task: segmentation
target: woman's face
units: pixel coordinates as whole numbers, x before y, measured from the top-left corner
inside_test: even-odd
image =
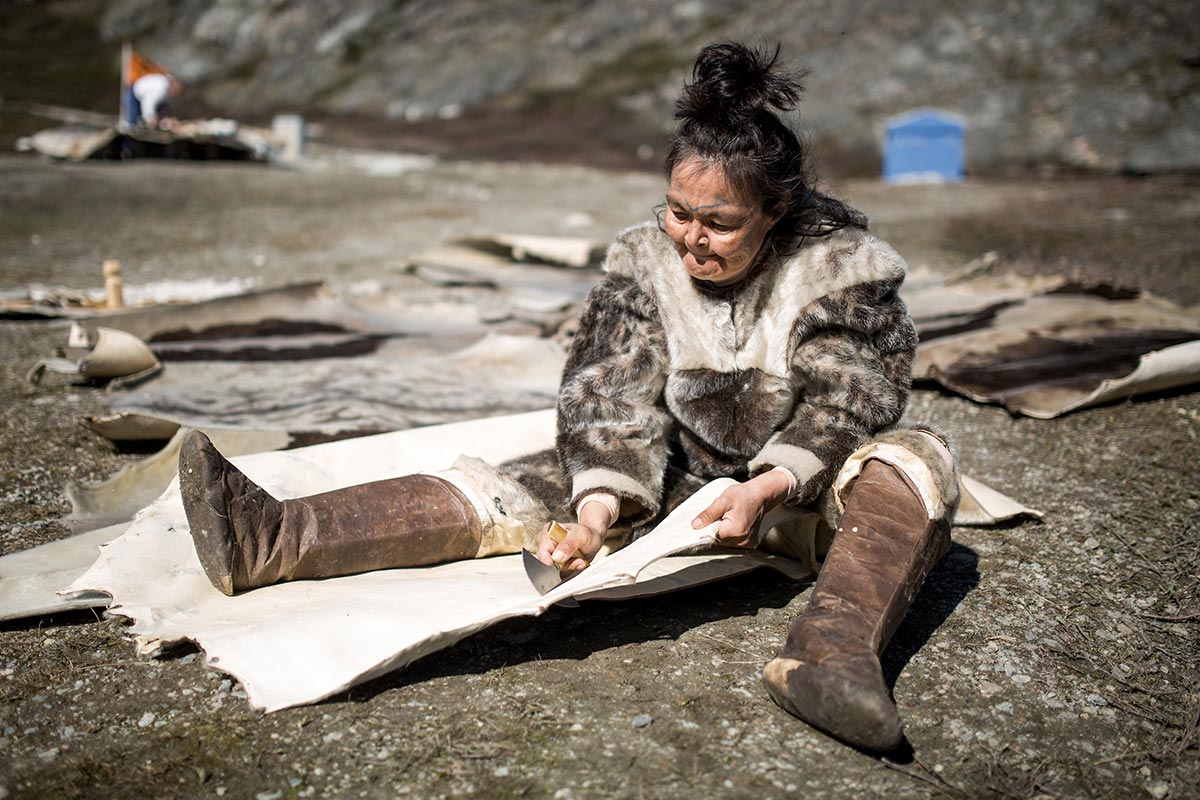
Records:
[[[780,215],[767,213],[754,199],[741,197],[728,184],[722,167],[693,156],[679,162],[673,169],[666,197],[665,230],[674,243],[686,270],[692,277],[722,285],[732,284],[742,279],[749,270],[768,233]]]

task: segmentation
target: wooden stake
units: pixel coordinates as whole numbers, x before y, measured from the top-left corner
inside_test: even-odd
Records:
[[[120,272],[121,264],[119,260],[111,259],[103,261],[103,270],[107,309],[118,309],[124,307],[123,294],[123,283]]]

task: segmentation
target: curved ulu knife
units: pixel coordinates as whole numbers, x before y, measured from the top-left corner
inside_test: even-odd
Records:
[[[560,585],[564,580],[558,567],[554,565],[548,565],[539,560],[536,555],[523,547],[522,552],[523,565],[528,578],[539,594],[543,595]],[[562,542],[567,535],[567,530],[557,522],[552,522],[549,534],[551,539],[557,544]],[[577,600],[568,598],[559,603],[565,606],[578,606]],[[578,552],[570,557],[576,557]]]

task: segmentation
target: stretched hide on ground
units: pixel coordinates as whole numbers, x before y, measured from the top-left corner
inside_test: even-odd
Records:
[[[594,595],[598,590],[627,586],[663,556],[712,541],[712,529],[693,531],[689,520],[729,481],[710,486],[643,543],[598,563],[589,573],[541,597],[530,585],[517,555],[417,569],[392,570],[331,580],[288,583],[229,598],[211,588],[195,557],[176,485],[142,514],[119,539],[104,548],[98,561],[70,590],[101,591],[113,596],[112,612],[132,618],[139,649],[149,653],[172,641],[191,639],[205,649],[209,663],[240,678],[253,705],[269,710],[314,701],[402,665],[506,617],[537,614],[568,596]],[[238,459],[239,466],[280,496],[306,494],[387,476],[449,466],[456,451],[469,452],[495,462],[546,446],[553,439],[553,413],[541,413],[443,426]],[[672,560],[645,575],[636,594],[657,592],[706,581],[776,560],[769,557],[719,555]],[[798,578],[806,572],[789,563],[783,567]]]
[[[800,579],[808,573],[802,564],[756,552],[663,557],[711,542],[712,530],[692,531],[690,522],[730,481],[709,483],[648,537],[599,562],[579,577],[540,597],[527,580],[519,556],[504,556],[425,568],[390,570],[323,581],[303,581],[275,586],[230,598],[215,591],[201,571],[187,528],[176,482],[101,553],[94,565],[67,590],[112,596],[110,612],[133,619],[132,631],[142,652],[154,652],[171,641],[194,640],[205,650],[209,663],[241,679],[253,704],[271,710],[318,700],[446,646],[503,618],[537,614],[565,598],[629,597],[666,591],[718,579],[765,564]],[[279,497],[299,496],[395,475],[447,467],[460,452],[496,462],[548,447],[554,440],[554,412],[548,411],[436,426],[235,459],[245,472]],[[989,514],[994,497],[986,492],[973,506]],[[1020,514],[1030,511],[996,494]]]
[[[1061,279],[1000,276],[961,280],[915,281],[903,291],[922,337],[913,369],[915,379],[930,379],[977,401],[999,403],[1014,412],[1045,419],[1111,400],[1200,383],[1200,314],[1155,297],[1104,286],[1078,286]]]
[[[108,606],[110,598],[105,592],[83,592],[64,597],[58,592],[81,576],[96,560],[99,548],[120,536],[129,527],[127,523],[101,528],[19,552],[0,557],[0,622],[79,609]]]
[[[40,360],[28,373],[27,380],[35,384],[40,383],[47,372],[68,375],[72,377],[92,381],[107,381],[110,388],[133,384],[156,375],[163,367],[155,355],[140,339],[126,332],[100,326],[95,332],[94,338],[90,337],[80,343],[84,352],[76,360],[60,357]]]
[[[580,268],[600,265],[607,249],[607,243],[602,241],[573,237],[495,233],[465,238],[451,244],[489,253],[510,261],[552,264]]]
[[[99,324],[131,333],[147,342],[168,369],[140,391],[114,397],[112,416],[93,424],[99,433],[115,438],[139,438],[179,426],[269,429],[320,437],[387,430],[541,407],[555,391],[563,354],[538,340],[560,328],[599,277],[599,271],[510,261],[515,254],[580,265],[595,256],[595,244],[580,240],[535,240],[500,236],[449,244],[417,256],[413,271],[433,285],[459,287],[478,303],[415,303],[381,285],[337,295],[320,284],[303,284],[184,305],[170,305],[79,319],[75,325],[91,334]],[[934,380],[977,401],[1002,403],[1015,412],[1046,418],[1117,398],[1189,385],[1200,379],[1200,314],[1136,292],[1071,285],[1064,278],[976,274],[973,268],[956,277],[913,272],[902,291],[922,335],[913,378]],[[491,332],[522,333],[524,342],[482,343],[465,370],[457,354],[438,370],[439,360]]]
[[[110,404],[114,414],[165,420],[188,427],[286,431],[292,434],[332,436],[393,430],[546,407],[554,403],[566,353],[551,339],[493,334],[465,347],[463,339],[451,337],[385,339],[376,343],[371,352],[351,358],[318,358],[302,361],[201,361],[169,365],[158,379],[136,391],[115,395]]]
[[[104,481],[89,484],[69,483],[65,490],[73,511],[62,521],[74,530],[87,531],[132,520],[136,513],[157,499],[176,476],[178,469],[178,452],[188,429],[179,428],[174,431],[165,447],[152,455],[126,466]],[[289,445],[290,439],[286,433],[278,431],[224,430],[209,428],[206,433],[218,448],[228,456],[265,452],[282,449]]]
[[[490,262],[489,280],[509,288],[480,292],[480,304],[441,300],[439,291],[416,300],[378,285],[358,285],[338,294],[318,282],[261,290],[194,303],[164,305],[75,318],[69,345],[93,339],[100,324],[145,341],[165,366],[158,379],[133,391],[113,395],[109,414],[88,420],[94,431],[115,441],[167,439],[181,426],[282,431],[299,441],[312,441],[540,408],[553,402],[565,356],[560,341],[541,335],[556,328],[567,315],[561,308],[580,301],[598,274],[593,270],[512,264],[507,272],[495,269],[498,256],[476,253]],[[494,307],[503,298],[515,301],[523,297],[534,310]],[[563,276],[560,288],[546,288],[546,275]]]
[[[515,261],[511,259],[516,245],[507,245],[507,253],[497,245],[490,247],[492,240],[473,240],[445,245],[420,254],[414,258],[413,269],[416,275],[426,282],[436,286],[465,286],[484,287],[504,293],[514,308],[541,313],[560,311],[581,303],[602,275],[599,269],[584,269],[585,264],[572,263],[570,269],[548,265],[548,261],[557,256],[563,260],[586,259],[588,252],[587,242],[579,240],[554,240],[547,237],[526,237],[541,240],[546,239],[559,247],[536,251],[543,255],[538,261]],[[528,258],[530,253],[520,249],[519,254]]]
[[[144,337],[125,324],[126,314],[198,304],[216,298],[230,300],[252,290],[256,283],[256,279],[224,279],[205,278],[190,280],[167,279],[122,286],[123,309],[114,311],[108,308],[107,290],[103,285],[82,289],[34,284],[23,287],[0,290],[0,320],[44,320],[61,318],[92,321],[90,325],[112,327]],[[115,324],[109,325],[107,320],[113,320]]]

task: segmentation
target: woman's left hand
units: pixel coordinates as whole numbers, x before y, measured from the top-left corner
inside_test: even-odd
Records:
[[[757,546],[759,539],[759,527],[765,514],[786,497],[790,486],[786,477],[777,472],[766,472],[748,481],[726,488],[712,504],[693,520],[692,527],[698,529],[720,520],[717,538],[719,544],[750,549]]]

